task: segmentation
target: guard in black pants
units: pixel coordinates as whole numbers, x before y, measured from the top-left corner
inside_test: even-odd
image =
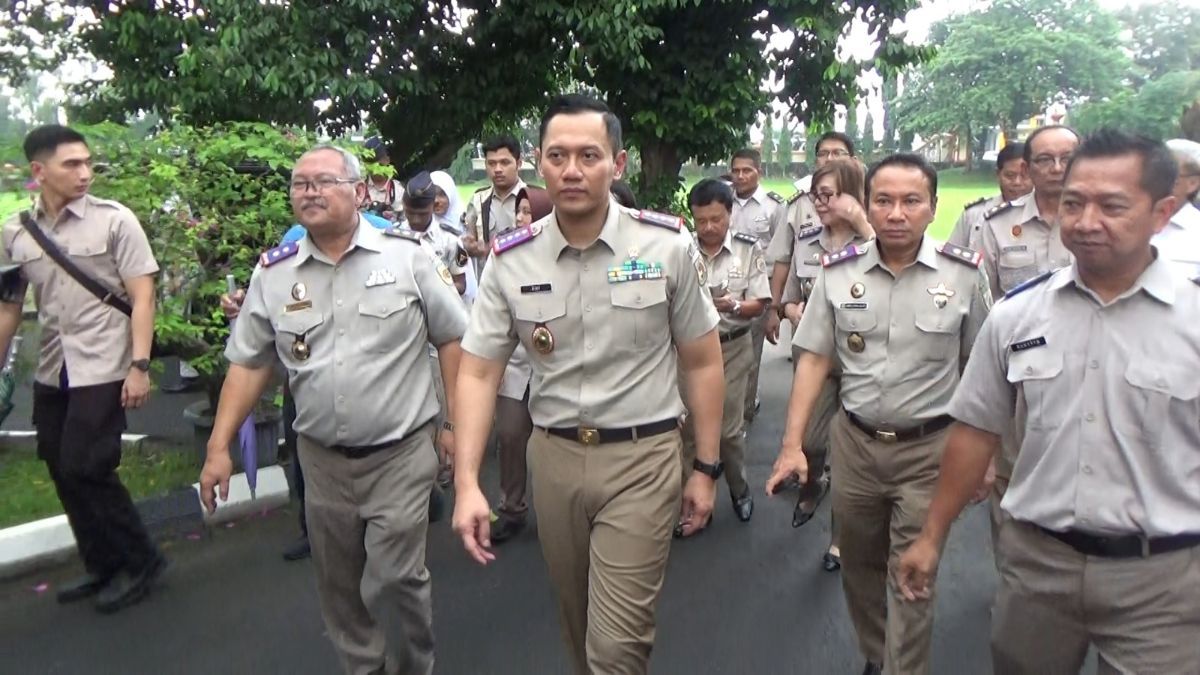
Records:
[[[297,450],[297,435],[293,428],[297,413],[296,406],[289,387],[285,383],[283,395],[283,418],[285,442],[285,446],[291,458],[293,471],[293,477],[292,488],[300,504],[299,513],[299,524],[301,533],[298,539],[285,549],[282,555],[285,560],[292,561],[308,558],[311,554],[305,511],[305,486],[302,468]]]

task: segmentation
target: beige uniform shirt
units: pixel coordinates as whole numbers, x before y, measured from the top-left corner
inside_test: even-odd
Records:
[[[769,282],[762,244],[750,235],[736,234],[729,231],[721,248],[714,256],[710,256],[696,243],[707,272],[707,284],[712,298],[727,296],[737,300],[750,300],[757,299],[769,302],[770,298]],[[739,317],[721,312],[718,330],[723,334],[739,328],[749,326],[755,319]]]
[[[402,225],[403,229],[414,232],[420,236],[421,241],[449,270],[451,274],[455,276],[465,273],[467,267],[461,263],[459,254],[460,245],[458,236],[438,226],[436,218],[424,232],[417,232],[408,227],[406,222]]]
[[[833,246],[830,231],[819,223],[815,226],[811,226],[797,232],[795,251],[791,258],[791,265],[781,300],[782,304],[797,302],[807,302],[811,295],[818,272],[822,269],[821,258],[825,254],[834,252],[839,249]],[[856,233],[849,243],[861,245],[866,242]]]
[[[441,345],[461,338],[468,317],[445,268],[417,241],[385,234],[361,219],[350,249],[336,265],[307,237],[263,254],[274,262],[256,267],[225,353],[230,362],[249,367],[263,367],[278,359],[286,369],[297,406],[296,431],[323,445],[364,446],[399,440],[440,413],[425,345]],[[308,359],[299,357],[294,345],[301,340],[309,349]]]
[[[783,226],[777,229],[769,244],[767,251],[768,262],[777,263],[792,263],[794,253],[803,245],[800,233],[821,224],[810,195],[806,192],[798,192],[789,199],[786,206]]]
[[[368,204],[381,203],[387,204],[390,210],[398,216],[402,214],[403,206],[404,189],[400,181],[392,180],[379,185],[369,178],[366,183],[368,190]]]
[[[494,187],[484,188],[473,194],[464,213],[464,232],[471,233],[480,241],[485,241],[481,214],[484,207],[490,209],[489,222],[489,233],[493,238],[515,227],[516,213],[516,195],[527,185],[519,179],[504,200],[497,198]]]
[[[978,199],[966,205],[946,242],[962,247],[979,250],[983,224],[988,214],[995,212],[1006,203],[1000,195]]]
[[[48,255],[20,223],[19,216],[14,216],[5,223],[2,233],[4,262],[20,264],[23,281],[33,284],[41,331],[40,353],[35,378],[40,383],[57,387],[62,366],[66,363],[71,387],[82,387],[124,380],[128,375],[132,360],[131,321],[122,312],[102,302],[75,280]],[[156,274],[159,269],[144,231],[133,212],[117,202],[85,195],[66,205],[55,220],[50,219],[39,201],[34,213],[35,220],[51,240],[83,271],[126,301],[131,301],[124,287],[124,280]]]
[[[1200,532],[1200,322],[1200,284],[1172,273],[1166,261],[1159,258],[1142,275],[1132,289],[1106,306],[1082,283],[1073,265],[1000,302],[984,327],[950,410],[962,422],[999,435],[1015,424],[1020,449],[1002,507],[1011,517],[1058,531],[1075,529],[1098,534],[1144,534],[1151,537]]]
[[[779,196],[768,192],[760,186],[748,199],[741,199],[735,195],[733,206],[730,229],[735,233],[742,233],[753,236],[761,242],[764,248],[768,246],[777,230],[786,224],[786,205]]]
[[[1033,193],[1011,202],[1009,208],[996,211],[989,218],[985,218],[980,235],[980,250],[984,255],[984,268],[987,273],[994,297],[999,297],[1020,284],[1041,274],[1071,264],[1072,256],[1063,244],[1057,219],[1053,225],[1039,213]]]
[[[841,397],[844,408],[880,428],[909,429],[948,413],[951,397],[958,383],[961,365],[966,359],[992,302],[984,276],[973,261],[941,253],[929,236],[924,238],[915,263],[897,277],[881,263],[876,241],[842,250],[850,253],[822,269],[793,340],[794,347],[832,358],[841,370]],[[863,347],[860,352],[851,348],[855,343]]]
[[[639,221],[635,211],[621,207],[610,199],[607,218],[597,240],[583,250],[567,246],[554,214],[511,236],[527,240],[493,257],[483,277],[463,349],[487,360],[506,361],[518,343],[524,345],[534,370],[530,409],[534,424],[544,427],[622,428],[677,417],[685,410],[678,392],[676,344],[694,341],[717,327],[718,317],[701,277],[703,264],[691,238],[675,217],[659,216],[680,230]],[[634,279],[623,273],[636,257],[637,267],[661,270],[659,278]],[[545,330],[553,337],[552,348],[546,351]],[[544,338],[536,342],[535,331]]]

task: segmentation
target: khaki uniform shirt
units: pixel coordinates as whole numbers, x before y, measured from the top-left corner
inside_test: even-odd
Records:
[[[398,216],[402,214],[403,206],[404,189],[399,181],[391,180],[381,185],[377,185],[374,181],[368,178],[366,182],[368,190],[368,205],[375,203],[383,203],[388,205],[389,209]]]
[[[1000,297],[1020,284],[1043,273],[1069,265],[1073,258],[1062,242],[1057,219],[1053,225],[1039,213],[1033,193],[1009,203],[1010,207],[996,212],[989,218],[985,218],[980,237],[980,250],[984,255],[984,268],[987,273],[994,297]]]
[[[1158,259],[1142,275],[1131,290],[1106,305],[1081,282],[1074,264],[1043,281],[1001,301],[986,323],[951,406],[951,414],[964,423],[1000,435],[1015,424],[1019,450],[1010,484],[1000,507],[1014,518],[1059,531],[1075,529],[1096,534],[1144,534],[1151,537],[1200,532],[1200,357],[1200,284],[1172,272],[1166,260]]]
[[[792,263],[794,253],[803,245],[799,233],[821,224],[810,194],[806,192],[798,192],[789,199],[786,206],[784,224],[775,231],[767,250],[768,262],[779,263]]]
[[[758,240],[743,234],[733,234],[731,230],[727,235],[724,243],[716,255],[710,256],[701,249],[697,238],[696,243],[707,272],[707,285],[713,298],[727,295],[736,300],[752,300],[757,299],[770,302],[770,290],[762,244]],[[738,328],[749,326],[755,319],[739,317],[721,312],[718,329],[723,335]]]
[[[1001,195],[978,199],[966,205],[946,242],[962,247],[979,250],[983,224],[988,214],[996,211],[1006,203]]]
[[[464,232],[472,234],[479,241],[485,241],[481,214],[484,207],[490,209],[489,222],[489,233],[493,237],[514,228],[516,224],[516,195],[527,185],[519,178],[509,194],[502,201],[496,197],[494,187],[483,188],[473,194],[464,213]]]
[[[743,233],[753,236],[759,240],[765,248],[770,243],[775,232],[786,223],[786,205],[779,196],[768,192],[760,186],[748,199],[741,199],[735,195],[732,212],[730,229],[735,233]]]
[[[461,259],[459,255],[460,245],[458,236],[451,233],[439,226],[437,222],[431,222],[430,226],[423,232],[417,232],[408,227],[406,222],[402,225],[403,229],[414,232],[420,236],[421,241],[449,270],[453,277],[466,272],[466,266],[460,263]]]
[[[832,358],[842,371],[841,396],[844,408],[880,428],[903,429],[918,426],[948,413],[950,400],[959,379],[961,363],[965,362],[991,304],[985,277],[973,261],[939,253],[934,241],[925,236],[915,262],[897,278],[881,263],[876,241],[843,251],[863,251],[859,256],[844,258],[822,269],[793,340],[794,347]],[[862,351],[854,351],[851,344],[862,344]]]
[[[226,350],[228,361],[248,367],[268,366],[277,359],[285,366],[297,406],[296,431],[323,445],[365,446],[398,440],[433,419],[440,412],[426,349],[427,342],[439,346],[460,338],[466,326],[467,312],[453,287],[448,271],[415,240],[392,236],[374,228],[361,218],[350,249],[336,265],[308,237],[263,254],[279,260],[256,268]],[[294,346],[301,339],[311,352],[307,359],[298,357]]]
[[[506,361],[518,343],[525,346],[533,371],[530,411],[534,424],[543,427],[571,427],[622,428],[677,417],[685,410],[678,391],[676,344],[694,341],[715,328],[719,319],[700,275],[704,266],[688,232],[639,221],[635,210],[625,209],[610,199],[607,217],[597,240],[583,250],[568,246],[553,213],[516,237],[528,240],[493,257],[483,277],[463,347],[468,352],[493,361]],[[621,272],[635,255],[640,268],[661,266],[661,277],[625,280]],[[552,336],[552,349],[546,350],[545,330]],[[535,331],[544,338],[535,341]]]
[[[57,388],[62,367],[66,362],[71,388],[123,381],[128,375],[132,359],[131,322],[122,312],[102,302],[75,280],[48,255],[20,223],[19,215],[8,220],[2,231],[4,263],[12,262],[21,265],[21,278],[33,286],[41,330],[41,345],[35,380]],[[158,273],[159,269],[144,231],[133,212],[117,202],[86,195],[66,205],[55,220],[51,220],[39,201],[33,216],[46,235],[84,272],[126,301],[131,302],[124,286],[125,280]],[[22,287],[16,297],[24,297]]]
[[[797,302],[809,302],[818,272],[822,269],[821,258],[825,254],[834,252],[839,249],[833,246],[830,231],[819,224],[798,231],[797,235],[795,251],[791,258],[791,265],[781,300],[782,304]],[[860,245],[866,243],[858,234],[854,234],[849,243]]]

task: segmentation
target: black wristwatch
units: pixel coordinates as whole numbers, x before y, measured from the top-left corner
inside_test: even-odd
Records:
[[[131,362],[131,367],[135,368],[143,372],[148,372],[150,369],[151,360],[147,358],[141,359],[136,359]]]
[[[723,463],[719,460],[714,464],[705,463],[697,459],[693,459],[693,469],[708,476],[715,481],[719,479],[723,474],[724,468]]]

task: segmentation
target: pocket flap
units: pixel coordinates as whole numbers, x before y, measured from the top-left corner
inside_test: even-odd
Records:
[[[1026,351],[1019,352],[1010,356],[1007,371],[1007,379],[1011,384],[1025,381],[1050,379],[1062,373],[1064,361],[1062,353],[1042,348],[1036,348]]]
[[[316,327],[323,323],[323,316],[321,312],[311,309],[294,312],[285,312],[279,316],[276,327],[277,331],[298,335],[306,334]]]
[[[613,306],[630,309],[642,309],[654,306],[666,301],[666,279],[651,279],[612,284],[611,299]]]
[[[1189,375],[1182,369],[1169,370],[1140,363],[1131,362],[1127,365],[1124,375],[1127,382],[1131,385],[1138,388],[1162,393],[1179,400],[1192,400],[1200,396],[1200,379],[1193,374]]]
[[[862,310],[837,308],[834,309],[836,327],[840,330],[846,332],[856,332],[860,333],[872,330],[876,327],[876,315],[873,309]]]
[[[392,297],[369,300],[359,303],[359,314],[376,318],[385,319],[403,309],[413,302],[414,298],[407,296],[401,296],[397,295]]]
[[[917,328],[926,333],[937,333],[941,334],[954,333],[959,329],[962,317],[951,309],[955,306],[952,304],[933,313],[927,313],[918,314],[915,319],[915,324]]]
[[[67,252],[73,256],[91,256],[103,254],[108,251],[108,240],[105,238],[86,241],[71,242],[67,247]]]
[[[534,323],[545,323],[565,315],[565,300],[561,297],[557,297],[550,295],[541,296],[519,297],[515,299],[513,311],[516,320]]]

